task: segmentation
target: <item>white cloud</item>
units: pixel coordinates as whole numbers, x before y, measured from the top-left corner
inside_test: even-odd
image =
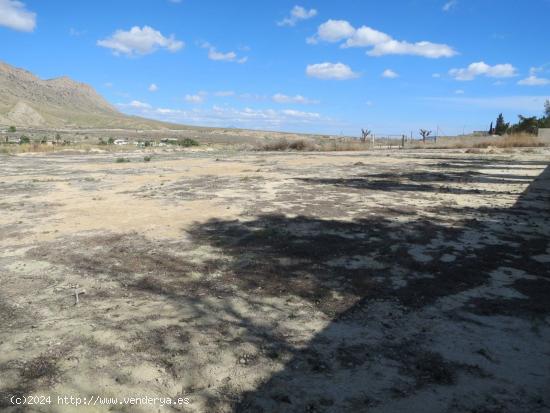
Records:
[[[18,31],[29,32],[35,31],[36,23],[36,13],[27,10],[25,4],[16,0],[0,0],[0,26],[4,26]]]
[[[399,77],[398,73],[390,69],[386,69],[382,74],[382,77],[386,78],[390,78],[391,79]]]
[[[450,69],[449,74],[457,80],[462,81],[470,81],[481,75],[493,78],[504,78],[516,76],[517,72],[516,68],[510,64],[499,64],[491,66],[482,61],[470,64],[467,68],[455,69]]]
[[[356,30],[354,29],[353,35],[349,37],[343,47],[365,47],[374,46],[391,41],[393,40],[389,35],[366,26],[363,26]]]
[[[432,76],[434,78],[440,78],[441,76],[441,74],[437,73],[433,73]]]
[[[277,103],[284,104],[315,104],[319,103],[319,101],[306,98],[301,95],[289,96],[284,94],[278,93],[274,95],[273,94],[272,100]]]
[[[454,93],[458,95],[461,95],[465,93],[464,90],[460,89],[457,90],[456,89]]]
[[[529,77],[525,78],[518,81],[518,85],[527,86],[543,86],[550,85],[550,79],[543,77],[539,77],[538,74],[546,71],[546,69],[549,65],[548,64],[538,67],[531,67],[529,71]]]
[[[175,52],[184,47],[184,42],[175,39],[174,34],[167,37],[163,36],[160,32],[148,26],[139,27],[135,26],[128,31],[118,30],[110,37],[106,39],[97,41],[97,45],[103,47],[111,49],[115,55],[125,55],[129,56],[150,54],[161,48],[166,49],[171,52]]]
[[[228,106],[197,107],[190,109],[184,109],[160,107],[137,107],[129,105],[119,105],[125,113],[171,122],[183,124],[191,124],[203,126],[234,127],[267,130],[303,130],[309,132],[314,129],[323,129],[334,124],[333,120],[316,112],[302,111],[287,109],[278,110],[272,109],[258,109],[249,107],[239,108]]]
[[[215,96],[220,97],[225,97],[234,96],[235,94],[235,92],[233,91],[218,91],[214,93]]]
[[[333,43],[345,40],[341,47],[345,48],[356,47],[368,47],[372,48],[366,53],[371,56],[396,55],[415,55],[430,58],[452,57],[458,53],[453,48],[445,44],[434,43],[427,41],[423,41],[412,43],[405,41],[400,41],[393,39],[390,35],[366,26],[362,26],[356,30],[349,22],[343,20],[330,20],[320,25],[315,35],[307,39],[307,43],[314,44],[323,41]]]
[[[148,88],[148,89],[150,92],[154,92],[158,91],[159,88],[158,87],[155,83],[152,83]]]
[[[277,22],[277,25],[282,26],[294,26],[300,21],[309,19],[317,15],[317,10],[313,9],[308,10],[301,6],[295,5],[290,13],[290,16],[285,18],[281,21]]]
[[[391,41],[378,44],[371,50],[367,52],[368,55],[376,57],[386,55],[412,55],[435,59],[443,57],[451,57],[457,54],[457,52],[449,46],[444,44],[438,44],[425,41],[414,43],[392,40]]]
[[[116,105],[120,107],[123,108],[139,109],[142,110],[147,109],[151,109],[152,107],[150,104],[136,100],[134,100],[129,103],[123,104],[125,103],[120,103]]]
[[[196,104],[202,104],[206,100],[207,94],[206,92],[201,91],[196,94],[192,95],[191,94],[187,94],[184,98],[186,102]]]
[[[359,76],[358,74],[354,72],[350,67],[340,62],[336,63],[323,62],[325,63],[314,64],[306,66],[306,74],[311,77],[322,79],[326,79],[345,80],[355,78]]]
[[[458,0],[450,0],[445,3],[442,8],[443,11],[448,12],[452,10],[457,7],[458,3]]]
[[[264,101],[268,99],[265,95],[256,94],[252,93],[243,93],[238,96],[238,98],[243,100],[260,101]]]
[[[239,58],[236,53],[232,51],[224,53],[219,51],[213,46],[207,42],[203,42],[201,47],[208,49],[208,59],[216,61],[235,62],[241,64],[245,63],[248,59],[248,57],[243,57]]]
[[[319,113],[311,112],[307,112],[288,109],[280,111],[282,114],[288,116],[292,118],[296,118],[305,120],[310,119],[318,119],[321,117]]]
[[[526,86],[543,86],[550,85],[550,79],[544,78],[539,77],[535,75],[531,75],[526,78],[519,81],[518,82],[519,85]]]
[[[320,40],[333,43],[340,41],[344,39],[352,37],[355,32],[355,30],[352,25],[348,22],[344,20],[328,20],[328,21],[320,25],[316,35],[307,39],[307,43],[314,44]]]

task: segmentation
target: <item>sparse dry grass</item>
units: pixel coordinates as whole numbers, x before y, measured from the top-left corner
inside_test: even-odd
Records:
[[[104,145],[84,143],[77,143],[66,145],[51,145],[31,142],[27,144],[0,144],[0,153],[7,154],[36,153],[70,152],[74,151],[79,152],[89,152],[96,151],[116,153],[117,152],[127,152],[139,150],[140,151],[153,151],[153,148],[141,148],[134,145],[116,146],[118,145]]]
[[[70,150],[83,151],[88,152],[94,149],[100,149],[106,151],[113,151],[109,145],[78,144],[64,145],[52,145],[37,143],[30,143],[26,144],[4,144],[0,145],[0,153],[10,154],[31,153],[45,153],[65,151]]]
[[[518,134],[514,135],[507,135],[503,137],[497,138],[491,141],[475,144],[473,148],[483,148],[494,147],[501,148],[524,147],[531,147],[546,146],[538,138],[532,135],[524,134]]]
[[[527,134],[516,134],[511,135],[490,137],[471,137],[471,136],[447,138],[443,138],[436,143],[423,144],[419,143],[411,144],[406,146],[407,149],[468,149],[468,153],[481,153],[479,152],[469,152],[475,150],[495,148],[506,149],[524,147],[522,148],[549,146],[549,142],[542,140],[535,136]]]
[[[344,141],[339,141],[331,140],[333,141],[323,142],[320,147],[320,150],[329,152],[332,151],[362,151],[367,150],[372,148],[368,143],[364,143],[357,141],[346,140]]]

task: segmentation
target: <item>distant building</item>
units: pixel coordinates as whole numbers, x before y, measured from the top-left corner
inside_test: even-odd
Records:
[[[116,145],[127,145],[130,143],[127,140],[123,139],[117,139],[112,142]]]

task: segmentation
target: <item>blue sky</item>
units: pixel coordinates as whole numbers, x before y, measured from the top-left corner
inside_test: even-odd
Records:
[[[448,135],[487,128],[500,111],[513,122],[518,114],[541,115],[545,98],[550,98],[550,37],[548,30],[550,0],[413,0],[267,1],[157,0],[77,1],[0,0],[0,60],[27,69],[44,79],[65,75],[94,86],[107,100],[126,113],[187,124],[357,135],[364,126],[379,134],[399,134],[426,128]]]

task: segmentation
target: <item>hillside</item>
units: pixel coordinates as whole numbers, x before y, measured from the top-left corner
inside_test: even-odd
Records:
[[[0,62],[0,125],[13,125],[23,127],[89,128],[155,129],[176,129],[182,126],[125,115],[112,106],[89,85],[77,82],[67,77],[61,77],[47,80],[43,80],[28,71]]]

